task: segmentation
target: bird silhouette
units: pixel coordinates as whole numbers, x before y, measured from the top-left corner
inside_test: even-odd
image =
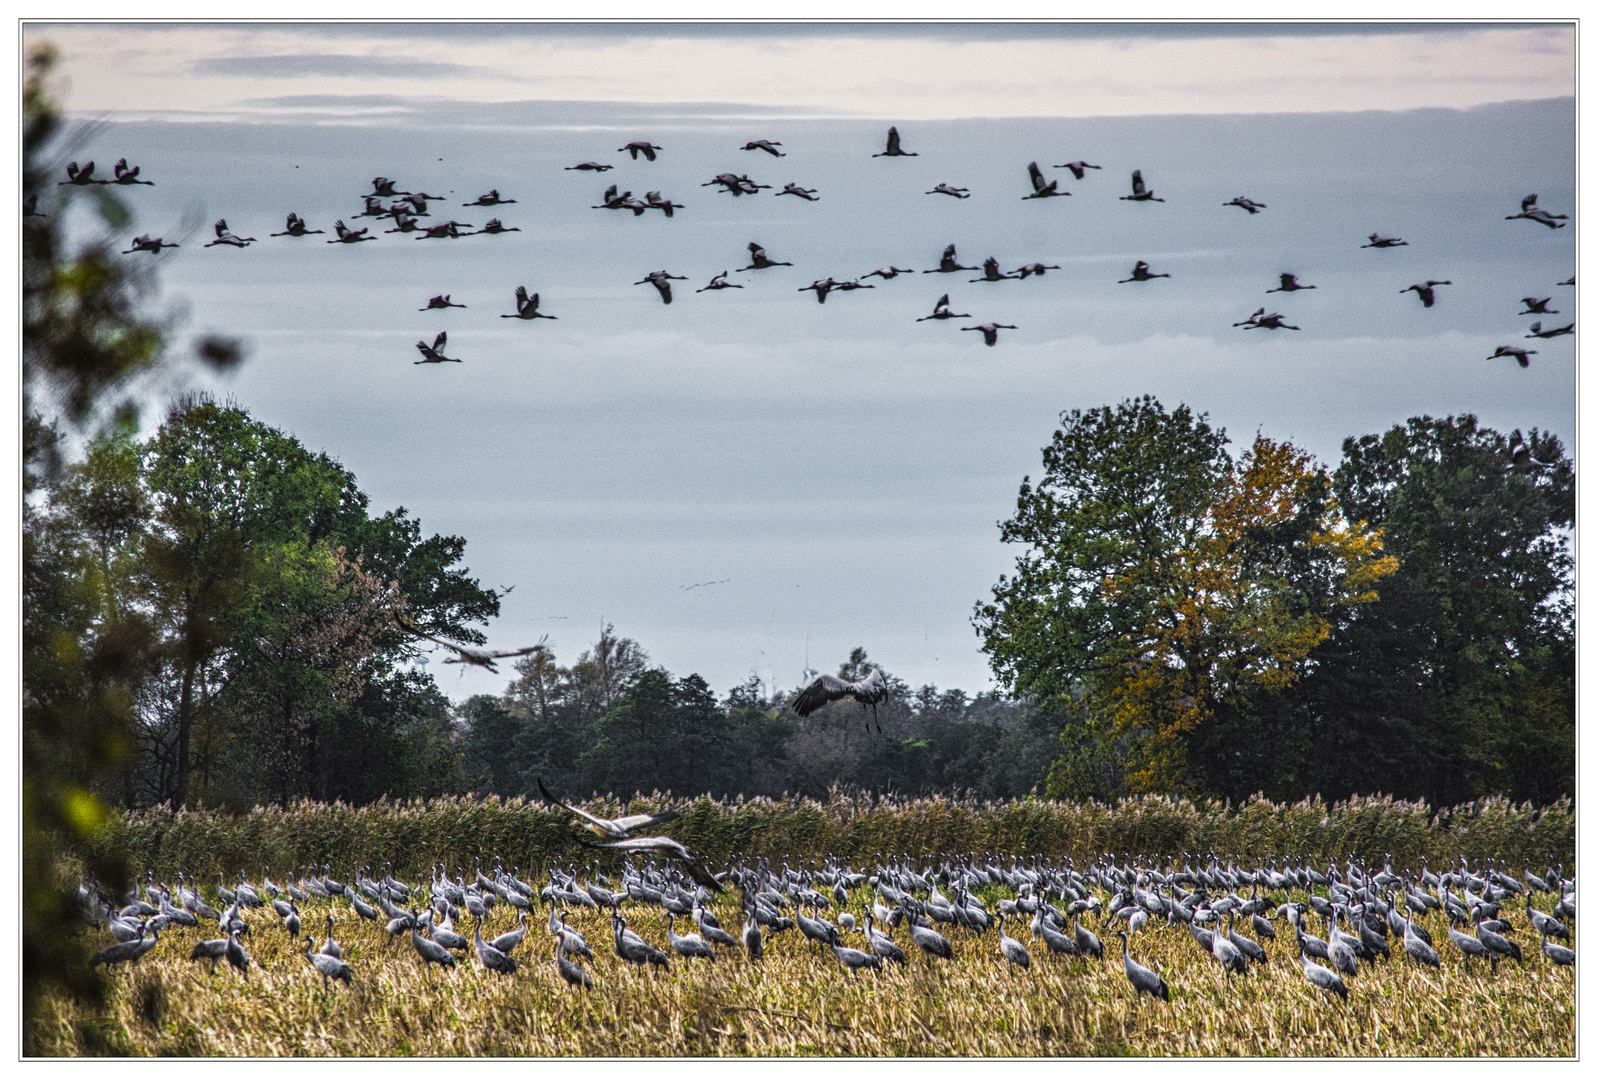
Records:
[[[362,212],[354,216],[358,218],[363,217],[373,217],[380,218],[390,216],[392,212],[392,208],[384,206],[382,200],[375,196],[367,195],[364,200],[364,208]]]
[[[1384,238],[1373,232],[1369,237],[1370,242],[1360,248],[1389,248],[1399,246],[1408,246],[1407,241],[1397,238]]]
[[[543,642],[527,647],[511,650],[493,650],[473,645],[463,645],[435,637],[420,630],[415,625],[407,625],[404,620],[396,616],[396,620],[403,629],[416,636],[436,643],[454,651],[458,655],[445,659],[444,663],[480,666],[492,673],[497,673],[497,660],[511,658],[547,652],[547,646]],[[434,344],[434,350],[441,350],[446,336],[441,332]]]
[[[1041,276],[1051,269],[1057,270],[1061,268],[1056,265],[1046,265],[1039,262],[1024,265],[1018,268],[1016,272],[1019,276],[1023,280],[1029,276]]]
[[[395,213],[396,228],[385,230],[386,233],[406,233],[419,231],[420,227],[416,219],[404,211]]]
[[[413,362],[417,364],[451,362],[463,362],[457,358],[449,358],[443,355],[442,351],[447,341],[447,332],[440,332],[430,347],[425,341],[417,341],[416,346],[423,356],[423,360]]]
[[[895,125],[888,130],[886,148],[884,152],[872,155],[873,157],[888,156],[920,156],[916,153],[907,152],[902,149],[899,134]]]
[[[769,259],[763,247],[757,243],[751,241],[748,245],[752,260],[750,265],[742,268],[738,268],[738,272],[753,270],[761,270],[777,266],[793,266],[791,262],[780,262]]]
[[[569,167],[565,167],[565,171],[595,171],[602,172],[615,168],[614,165],[599,163],[590,161]]]
[[[493,235],[517,231],[521,231],[519,227],[505,227],[498,218],[491,218],[482,229],[478,230],[478,234],[488,234]]]
[[[990,256],[983,264],[983,276],[977,279],[971,279],[970,283],[983,282],[992,282],[1015,279],[1019,279],[1021,275],[1017,272],[1005,273],[1000,271],[997,259]]]
[[[969,314],[953,313],[949,310],[950,298],[948,294],[943,294],[936,303],[933,313],[928,316],[919,318],[915,321],[942,320],[969,317]]]
[[[1537,195],[1532,194],[1525,197],[1521,203],[1521,213],[1507,216],[1505,220],[1525,219],[1535,221],[1552,229],[1565,227],[1560,222],[1568,219],[1568,215],[1555,215],[1536,207]]]
[[[851,697],[865,705],[869,705],[875,718],[877,705],[888,697],[889,687],[879,667],[873,669],[868,676],[854,682],[826,674],[821,675],[799,693],[790,704],[793,709],[800,717],[806,717],[824,705],[845,697]],[[880,734],[880,720],[877,725]]]
[[[1058,179],[1046,182],[1036,161],[1028,164],[1028,171],[1033,190],[1031,194],[1022,197],[1023,200],[1050,197],[1064,195],[1069,197],[1070,192],[1061,192],[1057,190]]]
[[[159,237],[153,239],[147,235],[142,235],[132,240],[130,249],[121,253],[126,254],[142,251],[153,253],[157,253],[163,248],[175,248],[181,245],[174,243],[166,243]]]
[[[1226,206],[1237,206],[1245,210],[1251,215],[1257,214],[1262,209],[1267,208],[1265,204],[1258,203],[1244,196],[1239,196],[1221,205]]]
[[[809,285],[800,288],[796,291],[815,291],[818,302],[824,304],[830,291],[840,287],[840,283],[836,282],[830,276],[825,278],[814,281]]]
[[[135,166],[130,169],[125,158],[120,158],[114,166],[114,178],[110,183],[125,185],[141,185],[154,186],[153,182],[138,179],[140,167]]]
[[[776,192],[776,196],[787,195],[794,195],[809,201],[817,201],[817,189],[807,189],[791,182],[786,184],[782,191]]]
[[[314,234],[323,234],[323,230],[310,230],[304,221],[295,212],[290,212],[286,220],[285,231],[268,235],[275,236],[302,236]]]
[[[464,206],[488,206],[517,203],[516,199],[505,199],[501,197],[496,189],[491,189],[488,193],[471,202],[462,204]]]
[[[524,286],[518,285],[515,291],[516,314],[500,314],[500,318],[513,318],[528,320],[539,318],[554,319],[558,317],[541,313],[537,310],[540,302],[539,294],[535,293],[529,295]]]
[[[1439,285],[1452,284],[1448,280],[1429,280],[1423,283],[1414,284],[1400,291],[1400,295],[1405,292],[1414,291],[1420,299],[1424,307],[1429,308],[1433,306],[1435,301],[1434,288]]]
[[[685,276],[671,275],[663,270],[652,272],[640,281],[633,284],[638,285],[649,283],[655,286],[665,304],[669,305],[672,301],[672,294],[669,280],[687,280]]]
[[[618,152],[628,152],[633,160],[637,160],[640,154],[651,162],[656,160],[656,152],[664,148],[652,144],[647,141],[633,141],[618,149]]]
[[[1529,367],[1529,355],[1536,355],[1537,351],[1506,345],[1499,345],[1493,355],[1486,358],[1490,360],[1506,356],[1514,357],[1522,368]]]
[[[1275,292],[1288,292],[1318,288],[1312,285],[1305,285],[1298,282],[1294,273],[1281,273],[1280,278],[1280,286],[1275,289],[1266,290],[1267,294]]]
[[[944,249],[937,269],[922,271],[922,273],[944,273],[960,271],[969,271],[979,269],[976,267],[960,265],[957,261],[955,244],[950,244]]]
[[[1529,327],[1530,332],[1524,337],[1529,338],[1549,339],[1564,335],[1574,335],[1574,322],[1561,327],[1542,330],[1540,319]]]
[[[422,235],[415,238],[419,240],[447,238],[460,238],[464,235],[459,230],[463,228],[468,229],[474,227],[469,223],[462,223],[450,220],[427,227],[422,230]]]
[[[946,183],[938,183],[935,188],[924,193],[925,194],[943,194],[955,197],[959,199],[969,198],[969,189],[952,186]]]
[[[1264,309],[1262,308],[1247,320],[1241,323],[1232,324],[1247,329],[1263,328],[1275,330],[1280,329],[1300,330],[1302,328],[1284,323],[1283,317],[1280,313],[1264,314]]]
[[[546,802],[556,805],[583,819],[585,823],[580,826],[600,838],[616,840],[627,839],[640,829],[669,822],[681,816],[679,811],[671,810],[655,814],[638,814],[612,819],[600,818],[576,806],[565,803],[552,795],[539,777],[535,777],[540,794]]]
[[[1069,169],[1077,180],[1082,180],[1085,176],[1085,170],[1090,169],[1100,169],[1100,166],[1091,164],[1079,160],[1059,165],[1053,166],[1053,168],[1062,168]]]
[[[1152,190],[1145,186],[1140,170],[1134,170],[1131,177],[1132,187],[1132,195],[1120,197],[1121,201],[1155,201],[1164,202],[1165,200],[1154,196]]]
[[[899,268],[891,265],[866,273],[861,277],[877,276],[885,280],[890,280],[901,274],[913,273],[913,270]]]
[[[87,162],[80,168],[76,162],[71,162],[65,167],[68,177],[67,181],[58,182],[58,186],[72,185],[77,186],[86,186],[92,184],[101,184],[110,183],[107,181],[94,179],[92,174],[96,165],[92,160]]]
[[[1129,278],[1120,280],[1116,283],[1141,282],[1151,280],[1155,278],[1170,278],[1169,273],[1152,273],[1148,264],[1144,261],[1139,260],[1135,265]]]
[[[242,248],[255,241],[255,238],[239,237],[229,231],[225,219],[220,219],[214,224],[215,240],[202,246],[207,247],[223,245]]]
[[[388,198],[412,194],[408,192],[400,192],[395,189],[395,182],[386,177],[380,177],[373,178],[373,195]]]
[[[645,197],[645,207],[662,210],[667,218],[673,217],[674,209],[683,208],[683,204],[676,204],[668,198],[662,198],[659,191],[648,191]]]
[[[736,284],[732,283],[727,280],[728,271],[725,270],[714,276],[706,287],[696,290],[696,292],[712,291],[730,288],[743,288],[742,284]]]
[[[1015,329],[1019,327],[1004,324],[988,323],[976,326],[959,328],[963,331],[979,331],[983,334],[984,344],[990,347],[996,345],[998,329]]]
[[[774,148],[784,144],[777,142],[761,139],[750,141],[741,148],[746,151],[757,150],[763,150],[775,157],[787,156]]]
[[[349,244],[369,240],[373,240],[377,238],[366,235],[369,229],[351,230],[340,220],[335,223],[336,238],[325,242],[330,244],[339,243]]]
[[[1522,315],[1543,314],[1558,314],[1559,310],[1547,307],[1551,302],[1551,297],[1539,299],[1532,297],[1526,297],[1521,300],[1525,308],[1516,314]]]

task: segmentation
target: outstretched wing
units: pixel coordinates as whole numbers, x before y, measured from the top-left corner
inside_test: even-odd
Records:
[[[887,138],[887,144],[886,153],[893,154],[900,152],[900,137],[896,127],[890,127]]]
[[[436,351],[442,351],[445,346],[447,338],[447,332],[441,331],[436,337],[432,347]]]
[[[792,705],[796,713],[802,717],[807,716],[824,705],[848,695],[854,688],[854,684],[824,673],[801,692],[794,700]]]
[[[495,650],[487,653],[488,657],[495,659],[518,657],[539,652],[544,649],[544,645],[535,645],[515,650]]]
[[[618,835],[618,824],[607,819],[599,818],[579,808],[563,802],[552,795],[543,784],[541,778],[537,778],[538,786],[541,794],[546,801],[557,805],[585,819],[591,823],[591,829],[601,835],[614,837]]]
[[[1132,186],[1134,196],[1140,196],[1146,194],[1146,189],[1141,174],[1140,170],[1134,170],[1132,174]]]
[[[1031,182],[1035,192],[1043,190],[1045,186],[1044,180],[1038,165],[1036,162],[1031,162],[1028,167]]]
[[[635,838],[608,843],[599,846],[634,851],[647,851],[674,858],[682,863],[696,883],[715,893],[723,892],[723,884],[682,845],[669,837],[658,836]]]

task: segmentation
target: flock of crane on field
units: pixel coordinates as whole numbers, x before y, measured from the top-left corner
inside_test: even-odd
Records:
[[[715,961],[730,955],[761,962],[769,939],[797,929],[813,950],[827,950],[850,973],[953,960],[957,949],[995,950],[999,963],[1030,971],[1033,954],[1104,961],[1103,933],[1118,936],[1129,993],[1171,1001],[1165,978],[1133,957],[1132,940],[1159,928],[1187,936],[1231,978],[1266,963],[1280,924],[1310,986],[1346,1001],[1363,963],[1403,962],[1438,968],[1447,952],[1497,968],[1499,960],[1527,961],[1517,936],[1537,937],[1546,964],[1573,966],[1569,927],[1575,920],[1574,892],[1560,865],[1535,876],[1527,861],[1518,880],[1498,865],[1467,862],[1437,875],[1423,861],[1419,877],[1385,868],[1371,874],[1354,858],[1321,872],[1305,861],[1240,868],[1236,858],[1195,867],[1189,857],[1142,861],[1103,856],[1079,871],[1070,860],[1012,857],[1007,868],[991,856],[948,859],[925,871],[907,857],[883,859],[864,872],[830,858],[819,868],[774,870],[767,860],[741,861],[719,872],[669,836],[637,835],[676,818],[676,811],[604,819],[552,796],[539,780],[542,796],[599,839],[593,846],[628,853],[618,883],[591,867],[584,882],[557,861],[541,890],[499,863],[489,875],[476,863],[471,881],[436,867],[425,885],[370,878],[362,867],[348,882],[333,879],[328,864],[278,886],[266,872],[252,885],[241,870],[234,889],[217,880],[218,912],[180,872],[176,888],[147,879],[119,898],[80,884],[85,908],[118,939],[93,959],[109,966],[135,963],[158,946],[161,933],[217,924],[221,937],[194,941],[190,960],[227,963],[247,979],[251,960],[241,938],[285,931],[323,982],[360,978],[335,939],[335,912],[383,925],[390,940],[406,938],[424,969],[457,967],[457,954],[474,955],[481,967],[508,977],[530,962],[522,941],[544,905],[552,971],[574,988],[592,989],[593,946],[567,921],[573,909],[609,914],[611,944],[623,970]],[[664,947],[630,930],[627,912],[653,907],[667,913]],[[736,935],[718,921],[711,905],[733,888],[740,894],[743,927]],[[513,928],[485,940],[482,929],[500,903],[515,913]],[[1438,941],[1413,918],[1435,910],[1447,920],[1447,944]],[[328,905],[321,943],[300,905]],[[978,892],[1005,893],[990,910]],[[474,924],[469,939],[455,925],[468,917]],[[1547,894],[1547,912],[1534,905],[1533,894]],[[1321,920],[1323,937],[1311,933],[1311,915]],[[677,917],[697,928],[679,935]]]
[[[393,221],[394,227],[383,231],[421,240],[453,240],[475,235],[496,235],[522,231],[493,217],[480,229],[452,218],[427,225],[418,219],[433,217],[428,207],[444,197],[397,189],[394,179],[374,177],[373,191],[364,195],[364,208],[351,217]],[[948,244],[930,274],[978,272],[972,283],[993,283],[1038,277],[1061,267],[1033,262],[1004,271],[996,258],[988,257],[980,267],[961,265],[954,244]],[[612,183],[592,209],[630,211],[636,218],[656,209],[668,219],[685,206],[653,189],[640,200]],[[863,279],[876,277],[885,282],[916,271],[891,265],[840,280],[829,275],[800,288],[824,304],[831,293],[876,288]],[[68,164],[66,185],[108,184],[125,186],[152,185],[122,158],[110,179],[94,177],[94,162]],[[1543,329],[1541,317],[1560,313],[1549,306],[1553,297],[1523,297],[1521,316],[1538,315],[1525,339],[1550,339],[1574,333],[1574,323]],[[772,186],[728,171],[702,184],[735,197],[752,196]],[[1563,228],[1568,216],[1540,208],[1534,193],[1522,199],[1520,212],[1506,216],[1506,220],[1527,220],[1552,229]],[[1030,189],[1023,201],[1070,196],[1033,161],[1026,166]],[[559,318],[539,310],[541,294],[516,286],[514,312],[498,316],[529,321]],[[449,332],[440,330],[432,342],[416,341],[420,364],[460,363],[462,358],[445,356]],[[1301,330],[1264,306],[1232,326],[1244,329]],[[671,282],[689,279],[662,269],[651,271],[634,285],[653,285],[665,305],[674,302]],[[369,225],[355,230],[339,219],[328,244],[353,245],[378,239]],[[771,257],[759,242],[747,244],[751,262],[737,272],[762,271],[794,265]],[[215,239],[203,246],[245,248],[258,240],[233,233],[224,218],[214,224]],[[1414,292],[1425,309],[1435,305],[1438,287],[1454,284],[1449,279],[1427,279],[1399,290],[1400,294]],[[1133,203],[1166,202],[1147,185],[1139,168],[1131,171],[1131,192],[1118,198]],[[277,237],[301,238],[325,234],[291,211]],[[638,139],[617,149],[635,161],[654,162],[664,147]],[[922,321],[972,318],[969,314],[951,312],[950,294],[945,291]],[[1512,358],[1524,369],[1538,350],[1503,344],[1487,359]],[[999,330],[1018,330],[1018,326],[991,321],[959,328],[981,333],[986,346],[996,345]],[[1128,277],[1117,283],[1146,283],[1172,275],[1154,271],[1146,260],[1137,260]],[[134,239],[125,254],[159,251],[179,245],[145,234]],[[889,127],[886,149],[872,157],[894,158],[920,156],[903,148],[897,127]],[[1289,293],[1318,287],[1300,282],[1297,272],[1282,272],[1277,286],[1265,293]],[[1379,250],[1410,246],[1401,238],[1372,233],[1362,248]],[[462,206],[484,208],[517,203],[494,189]],[[776,196],[791,195],[812,203],[820,200],[817,190],[790,181]],[[781,142],[756,138],[741,148],[786,158]],[[1100,166],[1077,160],[1051,167],[1066,170],[1079,182]],[[1252,217],[1268,208],[1267,204],[1239,195],[1223,205],[1239,207]],[[725,268],[697,293],[745,288],[729,279]],[[443,293],[432,296],[420,310],[428,311],[467,307]],[[969,199],[969,189],[944,182],[924,193]],[[616,166],[587,160],[566,170],[603,173]],[[1559,285],[1574,286],[1574,276]]]

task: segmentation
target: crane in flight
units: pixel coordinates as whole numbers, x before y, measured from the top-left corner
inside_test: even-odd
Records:
[[[874,668],[868,676],[856,681],[849,681],[827,674],[822,674],[795,697],[792,707],[799,716],[806,717],[828,703],[846,697],[851,697],[860,702],[871,707],[873,719],[877,719],[877,705],[888,697],[889,688],[880,668]],[[877,732],[881,734],[880,721],[877,720]]]
[[[442,354],[447,340],[447,332],[440,331],[430,347],[424,340],[416,342],[416,347],[421,353],[424,359],[412,363],[415,364],[433,364],[447,362],[464,362],[458,358],[448,358]]]
[[[516,650],[494,650],[472,645],[463,645],[448,641],[423,632],[413,625],[409,625],[396,614],[395,620],[401,628],[412,635],[432,641],[455,651],[458,655],[443,662],[480,666],[492,673],[498,673],[496,662],[501,659],[513,658],[543,652],[548,648],[544,642]]]
[[[872,155],[873,157],[888,156],[919,156],[918,153],[902,151],[900,139],[896,126],[891,126],[887,135],[887,144],[884,152]]]

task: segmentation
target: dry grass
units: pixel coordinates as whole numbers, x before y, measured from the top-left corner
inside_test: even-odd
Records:
[[[110,1009],[92,1014],[63,999],[44,1002],[26,1039],[30,1055],[330,1056],[1075,1055],[1572,1056],[1575,1048],[1574,972],[1544,964],[1535,938],[1516,934],[1529,962],[1501,964],[1496,974],[1476,963],[1467,974],[1436,915],[1424,923],[1440,943],[1441,971],[1385,962],[1349,981],[1349,1001],[1332,1000],[1306,983],[1287,934],[1269,947],[1270,963],[1230,982],[1183,930],[1145,928],[1133,942],[1133,957],[1161,971],[1173,991],[1170,1004],[1133,996],[1122,970],[1117,939],[1104,930],[1105,961],[1056,960],[1037,942],[1030,971],[1012,970],[998,954],[996,934],[949,930],[957,958],[949,963],[913,954],[909,968],[853,976],[794,930],[771,937],[761,964],[727,951],[716,963],[673,961],[670,972],[632,970],[613,954],[607,917],[590,912],[571,913],[596,953],[591,994],[570,989],[553,968],[553,943],[540,917],[516,952],[521,969],[500,978],[466,957],[455,971],[424,970],[406,936],[387,944],[382,926],[359,922],[347,904],[321,902],[304,909],[305,925],[318,928],[328,910],[355,977],[353,988],[324,982],[292,946],[276,918],[256,913],[247,945],[254,959],[247,981],[229,969],[186,960],[193,942],[215,927],[171,933],[135,969],[118,972]],[[628,903],[629,926],[664,948],[664,917]],[[504,932],[513,920],[501,904],[484,934]],[[739,926],[735,897],[719,905],[723,925]],[[893,934],[909,954],[917,952],[902,929]],[[868,900],[863,888],[854,894],[857,917]]]

